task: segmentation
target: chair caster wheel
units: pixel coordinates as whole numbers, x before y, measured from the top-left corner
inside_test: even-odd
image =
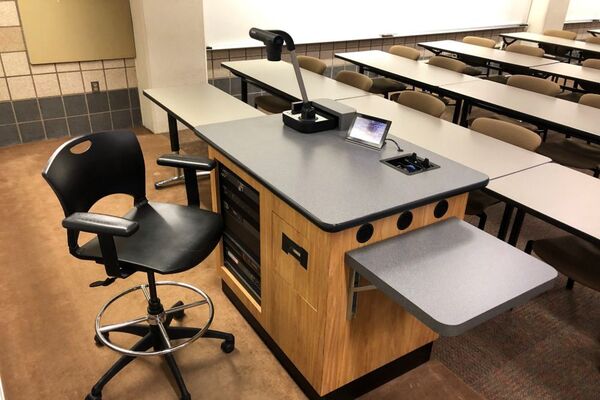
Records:
[[[235,344],[233,340],[229,341],[230,340],[227,340],[221,343],[221,350],[225,353],[231,353],[235,348]]]
[[[100,340],[97,334],[96,336],[95,334],[94,339],[96,346],[101,347],[105,346],[104,345]],[[109,338],[109,333],[107,332],[104,334],[107,339]]]
[[[172,314],[174,319],[178,321],[182,321],[185,316],[185,311],[183,310],[181,310],[177,312]],[[172,306],[173,307],[175,307],[180,306],[184,304],[182,301],[179,301]]]
[[[90,393],[85,397],[85,400],[102,400],[102,397],[101,393],[97,395],[92,395],[94,394]]]

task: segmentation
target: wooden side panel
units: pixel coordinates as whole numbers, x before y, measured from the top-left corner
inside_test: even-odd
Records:
[[[438,335],[377,290],[359,293],[356,317],[350,321],[346,319],[347,297],[349,274],[344,262],[345,252],[402,234],[453,216],[463,219],[467,198],[465,194],[448,199],[448,212],[438,219],[433,214],[436,204],[431,204],[412,210],[412,224],[403,231],[397,228],[398,214],[372,222],[374,233],[370,240],[362,244],[356,241],[357,227],[334,233],[325,233],[214,149],[209,148],[209,156],[221,162],[258,191],[260,196],[261,252],[261,305],[257,304],[227,269],[219,266],[221,276],[317,392],[324,395],[436,339]],[[309,252],[308,269],[303,269],[297,260],[281,251],[282,232]],[[214,172],[211,176],[213,210],[218,211],[218,176]]]
[[[320,394],[325,394],[370,372],[436,339],[439,336],[379,291],[362,292],[358,296],[358,306],[355,318],[350,321],[346,319],[347,293],[349,282],[349,272],[344,263],[344,254],[350,250],[371,244],[453,216],[462,218],[467,196],[466,194],[448,199],[448,212],[441,218],[432,217],[435,204],[425,206],[412,210],[413,221],[410,227],[400,232],[396,226],[397,215],[373,222],[375,233],[368,242],[361,244],[356,241],[356,234],[358,227],[334,234],[331,239],[328,293],[326,312],[325,344],[323,362],[323,375],[319,390]]]

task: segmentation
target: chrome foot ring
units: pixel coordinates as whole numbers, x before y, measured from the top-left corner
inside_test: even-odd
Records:
[[[213,319],[214,314],[214,310],[212,302],[208,295],[199,289],[187,284],[173,281],[156,282],[156,286],[175,286],[187,289],[193,291],[203,299],[198,301],[173,307],[166,310],[160,315],[154,315],[148,314],[125,322],[106,325],[101,325],[101,318],[110,305],[120,298],[133,292],[141,290],[147,301],[151,298],[148,291],[148,284],[145,284],[133,287],[117,295],[108,301],[101,309],[96,317],[95,326],[95,331],[98,338],[101,343],[115,351],[125,355],[137,357],[142,356],[151,356],[162,355],[174,352],[185,347],[199,338],[208,330]],[[149,325],[156,325],[160,331],[165,349],[157,351],[140,352],[120,347],[109,341],[105,335],[112,331],[129,326],[146,322]],[[208,319],[206,323],[202,328],[198,328],[199,332],[192,337],[175,346],[172,345],[167,333],[167,329],[164,325],[164,322],[168,316],[190,308],[203,306],[208,305]]]

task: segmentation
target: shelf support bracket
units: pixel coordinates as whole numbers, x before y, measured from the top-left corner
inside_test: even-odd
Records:
[[[350,268],[350,278],[348,288],[347,316],[347,320],[352,320],[355,316],[357,308],[358,294],[360,292],[368,291],[377,289],[374,285],[366,285],[360,286],[360,281],[361,275],[355,270]]]

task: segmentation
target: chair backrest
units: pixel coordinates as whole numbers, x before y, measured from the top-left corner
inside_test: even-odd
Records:
[[[443,68],[461,73],[467,68],[467,64],[461,61],[447,57],[441,56],[434,56],[429,59],[428,64]]]
[[[465,43],[490,48],[494,48],[496,44],[496,42],[492,39],[475,36],[465,36],[462,41]]]
[[[64,143],[54,152],[42,174],[57,196],[63,209],[65,217],[75,212],[86,212],[99,200],[109,195],[116,194],[126,194],[132,196],[134,200],[134,205],[146,200],[145,179],[145,168],[143,156],[139,143],[134,133],[130,131],[109,131],[88,134],[74,138]],[[77,236],[69,231],[69,247],[74,249],[77,245]]]
[[[586,38],[586,42],[589,43],[596,44],[600,44],[600,37],[588,36],[590,37]]]
[[[352,71],[341,71],[336,75],[335,79],[340,82],[350,85],[363,90],[368,91],[373,84],[373,80],[365,75]]]
[[[519,88],[536,92],[542,94],[554,97],[560,93],[561,89],[559,85],[555,83],[545,79],[526,75],[513,75],[507,80],[507,85]]]
[[[106,196],[119,193],[131,195],[136,203],[145,199],[145,167],[142,152],[138,141],[134,133],[130,131],[108,131],[87,134],[71,139],[59,147],[50,158],[47,165],[42,174],[55,192],[59,199],[66,216],[76,212],[87,212],[97,201]],[[83,149],[76,153],[78,144]]]
[[[600,59],[595,59],[591,58],[584,61],[583,60],[582,66],[588,68],[600,69]]]
[[[435,117],[440,117],[446,109],[445,103],[432,95],[426,93],[414,91],[402,91],[396,101],[401,104],[419,111],[426,113]]]
[[[539,57],[543,57],[545,53],[544,49],[527,45],[514,43],[506,47],[506,51],[518,53],[533,56]]]
[[[544,31],[543,34],[549,36],[557,37],[571,40],[575,40],[577,36],[577,33],[575,32],[563,30],[550,29]]]
[[[395,55],[413,60],[418,60],[420,57],[420,51],[414,48],[412,48],[407,46],[399,45],[395,45],[390,47],[389,52],[390,53]]]
[[[299,55],[297,58],[300,67],[302,68],[318,74],[323,74],[327,66],[323,61],[315,57]]]
[[[471,129],[480,133],[531,151],[535,151],[540,145],[542,140],[540,136],[534,132],[528,129],[509,122],[490,118],[476,118],[471,125]]]
[[[580,98],[579,103],[585,105],[593,107],[598,108],[600,109],[600,94],[595,94],[587,93],[589,94],[585,94]]]

